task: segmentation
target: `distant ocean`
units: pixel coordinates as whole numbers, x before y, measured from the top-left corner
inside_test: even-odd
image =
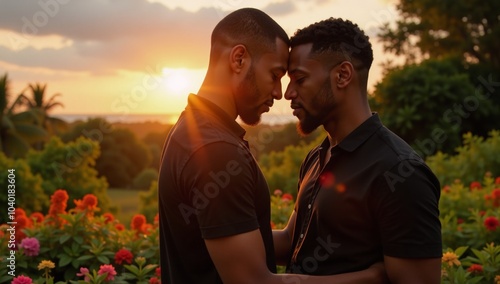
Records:
[[[98,117],[106,119],[109,123],[131,123],[154,122],[158,122],[164,124],[173,124],[178,118],[179,114],[54,114],[53,116],[61,119],[71,123],[77,121],[85,121],[90,118],[96,118]],[[285,124],[291,122],[298,121],[293,115],[291,115],[266,113],[262,115],[262,123],[273,125]]]

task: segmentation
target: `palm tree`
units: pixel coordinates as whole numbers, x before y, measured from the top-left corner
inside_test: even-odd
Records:
[[[41,119],[40,113],[35,111],[29,110],[15,113],[15,110],[22,105],[23,96],[19,95],[13,103],[9,105],[10,93],[8,77],[7,72],[4,76],[0,77],[0,149],[6,156],[18,158],[24,156],[32,144],[42,141],[48,138],[48,134],[43,128],[39,127]]]
[[[56,134],[67,129],[68,125],[66,121],[47,115],[50,111],[59,106],[64,107],[62,103],[56,101],[56,98],[62,94],[57,94],[53,95],[46,101],[46,92],[45,92],[47,85],[42,85],[37,83],[33,85],[29,83],[29,88],[31,91],[31,98],[29,98],[23,94],[22,95],[24,101],[28,109],[35,111],[40,112],[42,119],[41,124],[42,128],[46,130],[50,134]]]

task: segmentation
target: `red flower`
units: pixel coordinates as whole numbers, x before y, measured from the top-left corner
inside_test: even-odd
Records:
[[[105,222],[106,224],[114,221],[114,219],[115,219],[113,214],[111,213],[104,213],[103,216],[105,220]]]
[[[86,194],[83,198],[82,200],[74,200],[75,206],[76,204],[76,209],[82,211],[87,211],[87,215],[93,216],[93,212],[98,210],[97,205],[98,201],[96,196],[92,194]]]
[[[275,224],[273,221],[270,221],[270,224],[272,229],[276,229],[276,225]]]
[[[125,230],[125,226],[122,224],[116,224],[115,227],[118,231],[124,231]]]
[[[69,197],[66,191],[62,189],[57,189],[51,197],[51,203],[66,203],[69,198]]]
[[[495,179],[495,184],[500,185],[500,176]]]
[[[487,230],[491,231],[495,231],[500,225],[500,221],[495,217],[494,216],[490,216],[485,219],[484,224],[487,229]]]
[[[472,183],[471,181],[470,188],[471,191],[476,190],[480,190],[482,188],[481,183],[477,181],[473,181]]]
[[[495,199],[500,199],[500,188],[497,188],[493,190],[492,193],[492,197]]]
[[[461,224],[464,223],[464,219],[461,218],[457,218],[457,224]]]
[[[157,267],[155,271],[155,275],[159,277],[161,277],[161,268],[159,267]]]
[[[449,185],[445,185],[442,189],[443,192],[445,193],[449,193],[451,188]]]
[[[115,254],[114,259],[116,264],[123,264],[123,262],[126,262],[127,264],[131,264],[133,259],[133,255],[129,250],[125,249],[121,249]]]
[[[155,277],[151,277],[149,281],[149,284],[160,284],[159,279]]]
[[[481,265],[477,264],[472,264],[467,270],[468,272],[475,273],[482,273],[483,271],[483,267]]]
[[[144,215],[140,214],[137,214],[133,216],[131,223],[131,229],[136,231],[138,232],[142,232],[146,223],[146,218]]]
[[[154,223],[155,227],[159,226],[159,214],[157,213],[154,218]]]
[[[479,215],[482,217],[485,215],[486,211],[482,210],[480,212],[479,210]]]
[[[282,200],[287,201],[293,201],[293,197],[292,195],[288,193],[284,193],[281,198]]]
[[[35,212],[30,215],[30,219],[35,220],[36,223],[42,223],[44,219],[44,215],[42,213],[38,212]]]

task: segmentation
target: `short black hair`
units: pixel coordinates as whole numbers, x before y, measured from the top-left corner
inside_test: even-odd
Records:
[[[357,66],[352,62],[356,69],[370,69],[373,59],[373,53],[371,44],[368,37],[357,25],[348,20],[344,20],[340,18],[331,18],[312,24],[302,29],[297,30],[291,39],[291,48],[304,44],[312,43],[311,54],[338,53],[347,60],[351,61],[355,58],[361,65]]]
[[[242,8],[229,14],[220,21],[213,30],[211,38],[212,52],[215,44],[219,44],[234,45],[241,44],[245,45],[250,54],[257,57],[265,53],[276,50],[276,38],[283,40],[289,47],[290,43],[289,37],[282,27],[268,15],[262,11],[252,8]],[[216,55],[211,54],[211,57]]]

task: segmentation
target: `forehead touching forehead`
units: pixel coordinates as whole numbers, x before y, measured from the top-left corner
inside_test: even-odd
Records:
[[[279,39],[288,47],[290,43],[289,37],[283,29],[269,16],[260,10],[251,8],[245,8],[234,11],[221,20],[216,26],[213,31],[211,41],[213,51],[215,46],[221,46],[231,47],[240,44],[244,45],[252,56],[260,57],[264,53],[276,51],[276,39]]]
[[[291,44],[292,50],[296,47],[306,44],[312,44],[311,49],[310,56],[320,58],[323,56],[329,56],[322,59],[336,60],[330,56],[350,61],[361,69],[370,69],[373,59],[373,53],[369,37],[365,35],[363,31],[355,24],[349,21],[338,18],[329,18],[329,19],[318,22],[297,31],[291,39]]]

